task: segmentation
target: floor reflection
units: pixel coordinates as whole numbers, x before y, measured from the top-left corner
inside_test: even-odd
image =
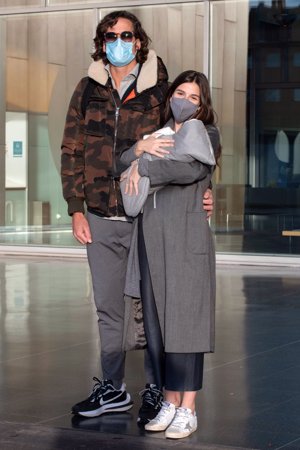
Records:
[[[99,348],[96,314],[92,299],[88,265],[85,259],[62,260],[49,258],[1,257],[0,262],[0,306],[1,310],[0,353],[0,421],[28,423],[106,433],[148,437],[147,433],[137,427],[136,420],[140,400],[139,392],[143,387],[143,351],[131,352],[127,355],[126,382],[134,401],[134,408],[127,413],[106,415],[91,419],[78,418],[70,414],[71,405],[86,397],[91,388],[92,377],[99,374],[98,362]],[[197,404],[199,429],[187,442],[198,444],[234,445],[249,448],[300,448],[300,390],[299,386],[300,352],[300,284],[299,269],[234,266],[218,266],[217,276],[216,352],[206,357],[205,365],[204,390],[200,393]],[[151,437],[164,440],[163,432]],[[299,446],[287,444],[298,440]]]

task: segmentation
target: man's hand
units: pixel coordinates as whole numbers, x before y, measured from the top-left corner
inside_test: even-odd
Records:
[[[203,203],[203,207],[204,209],[207,213],[207,218],[210,218],[212,215],[214,205],[213,204],[213,200],[214,202],[212,191],[211,189],[207,189],[205,193],[204,192]]]
[[[72,217],[72,228],[74,237],[82,244],[85,244],[93,242],[92,241],[90,229],[88,222],[83,213],[79,212],[75,212]]]

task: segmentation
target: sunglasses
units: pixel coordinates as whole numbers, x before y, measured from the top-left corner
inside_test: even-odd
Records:
[[[134,33],[130,31],[124,31],[120,33],[110,32],[106,32],[104,35],[105,42],[110,43],[115,42],[119,36],[123,42],[131,42],[134,38]]]

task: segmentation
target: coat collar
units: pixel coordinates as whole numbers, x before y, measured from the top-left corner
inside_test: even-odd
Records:
[[[156,85],[158,80],[158,62],[156,54],[154,50],[149,50],[148,56],[146,62],[142,65],[140,73],[137,79],[137,83],[136,88],[138,93],[142,92],[146,89],[150,88]],[[102,85],[106,85],[108,78],[108,73],[102,60],[92,62],[88,70],[88,76]]]

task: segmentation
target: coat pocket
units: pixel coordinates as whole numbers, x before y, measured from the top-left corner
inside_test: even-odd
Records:
[[[209,227],[207,219],[207,212],[198,212],[188,212],[186,218],[187,244],[187,248],[189,252],[196,254],[208,254],[209,232]]]

